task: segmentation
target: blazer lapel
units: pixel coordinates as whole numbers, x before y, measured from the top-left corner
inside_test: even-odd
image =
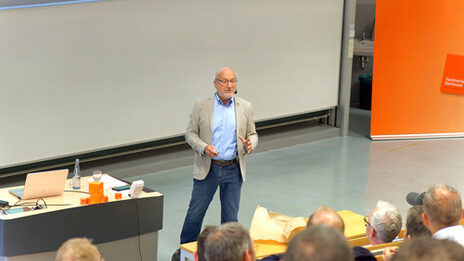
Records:
[[[208,107],[208,117],[210,118],[208,118],[210,125],[211,132],[212,134],[213,126],[213,118],[214,104],[215,98],[213,97],[214,98],[209,98],[209,103],[207,107]]]
[[[237,144],[239,140],[238,137],[241,132],[240,129],[240,118],[242,114],[240,103],[240,100],[239,102],[237,98],[235,95],[234,99],[236,123],[236,128],[237,142]]]

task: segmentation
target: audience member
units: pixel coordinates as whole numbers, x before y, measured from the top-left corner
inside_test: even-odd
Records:
[[[310,217],[308,221],[307,228],[313,225],[324,224],[328,225],[339,230],[343,235],[345,230],[345,225],[343,220],[339,214],[333,209],[327,206],[322,206],[315,211]],[[359,261],[376,261],[374,255],[368,250],[362,247],[357,246],[352,249],[353,250],[354,260]]]
[[[452,241],[448,240],[438,240],[430,238],[416,238],[407,241],[402,245],[401,245],[397,253],[392,257],[391,261],[464,261],[464,248],[460,245]]]
[[[409,240],[413,238],[431,238],[431,233],[427,226],[424,225],[422,216],[423,212],[423,206],[412,206],[408,211],[406,223],[406,230],[404,239]],[[392,257],[397,251],[397,247],[386,247],[382,254],[384,261],[389,261]]]
[[[74,238],[68,240],[64,243],[61,246],[58,250],[56,256],[55,261],[102,261],[104,260],[101,255],[96,246],[91,243],[91,241],[86,238]]]
[[[372,211],[368,217],[365,217],[366,229],[366,234],[370,240],[371,244],[374,245],[392,242],[401,231],[402,225],[401,215],[398,209],[390,203],[383,201],[378,201],[376,208]]]
[[[405,243],[397,250],[388,247],[388,255],[384,255],[384,259],[393,261],[414,260],[442,260],[447,261],[464,260],[464,227],[460,225],[463,213],[461,198],[459,192],[451,186],[439,184],[431,186],[423,196],[423,206],[417,205],[409,208],[406,223]],[[344,235],[345,224],[339,214],[330,207],[322,206],[312,213],[307,224],[307,229],[299,233],[291,239],[286,252],[281,260],[285,261],[376,260],[366,248],[356,247],[350,250],[350,246]],[[199,236],[195,261],[256,261],[256,256],[251,238],[248,230],[238,223],[234,222],[224,224],[218,227],[207,226]],[[366,230],[367,235],[373,245],[391,242],[398,236],[402,226],[401,215],[397,208],[390,203],[383,201],[378,201],[375,209],[365,218]],[[57,254],[56,261],[79,260],[103,260],[97,249],[86,238],[69,240],[63,244]],[[83,249],[88,249],[97,255],[86,254],[82,256]],[[264,260],[278,260],[281,256],[277,255],[273,258]],[[356,248],[363,250],[357,253]]]
[[[348,242],[342,233],[338,230],[327,225],[313,225],[299,233],[289,242],[287,250],[283,258],[284,261],[354,261],[352,251]]]
[[[324,224],[328,225],[337,229],[343,233],[344,233],[345,229],[345,225],[343,220],[339,214],[333,209],[331,207],[325,206],[321,206],[323,207],[320,207],[315,211],[311,214],[308,220],[307,227],[310,227],[311,225]]]
[[[408,211],[407,215],[406,224],[405,239],[408,239],[420,237],[429,237],[431,236],[431,232],[429,228],[423,223],[423,219],[422,215],[424,212],[423,206],[412,206]]]
[[[463,212],[460,193],[454,188],[448,185],[438,184],[440,185],[434,185],[428,189],[423,199],[424,209],[423,218],[425,226],[428,226],[433,235],[432,237],[436,239],[447,239],[452,240],[464,246],[464,228],[460,224]]]
[[[213,226],[206,226],[200,234],[197,240],[197,250],[194,254],[194,261],[206,261],[205,254],[204,256],[205,243],[207,236],[217,227]]]
[[[238,223],[234,222],[230,222],[222,225],[211,231],[206,240],[204,254],[207,261],[255,261],[256,259],[253,243],[250,237],[249,232],[247,229]]]

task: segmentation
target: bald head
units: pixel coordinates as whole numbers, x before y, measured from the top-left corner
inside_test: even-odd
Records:
[[[461,198],[459,192],[454,188],[448,185],[439,184],[433,186],[429,188],[424,197],[423,202],[424,210],[426,214],[431,225],[439,229],[442,228],[451,226],[458,225],[462,217],[463,212]]]
[[[218,69],[215,74],[215,79],[218,79],[222,74],[227,73],[232,73],[235,77],[235,73],[231,68],[227,67],[223,67],[219,69]]]
[[[345,227],[343,219],[340,216],[335,210],[327,206],[322,206],[312,213],[308,221],[307,227],[309,227],[313,225],[317,225],[324,224],[337,229],[341,232],[344,233]]]

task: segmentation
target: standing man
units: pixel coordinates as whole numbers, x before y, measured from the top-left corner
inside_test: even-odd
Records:
[[[195,152],[194,160],[193,189],[188,211],[184,223],[180,238],[181,244],[196,241],[200,232],[204,216],[218,187],[220,188],[221,213],[221,223],[238,221],[238,214],[242,182],[246,179],[246,160],[245,155],[251,153],[257,145],[258,139],[253,118],[253,111],[251,103],[234,95],[236,91],[237,79],[235,72],[229,68],[225,67],[217,71],[213,83],[217,91],[213,97],[197,100],[191,114],[185,137],[187,142]],[[172,257],[176,255],[178,251]]]

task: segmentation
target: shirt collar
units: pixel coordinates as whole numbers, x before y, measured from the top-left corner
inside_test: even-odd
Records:
[[[441,236],[445,236],[451,233],[453,233],[457,230],[461,230],[464,229],[462,225],[456,225],[454,226],[446,227],[439,230],[435,232],[433,236],[440,238]]]
[[[232,96],[230,100],[225,104],[224,105],[222,101],[219,97],[216,91],[215,96],[216,101],[221,105],[226,106],[227,106],[231,105],[234,101],[234,96]]]

